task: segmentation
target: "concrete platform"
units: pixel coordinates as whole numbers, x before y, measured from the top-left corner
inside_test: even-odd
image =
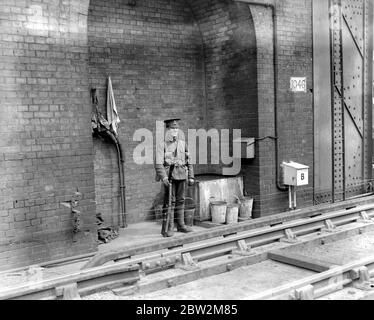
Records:
[[[127,229],[120,229],[120,233],[119,237],[106,244],[100,244],[98,248],[98,253],[104,253],[110,251],[119,249],[125,245],[131,244],[135,246],[154,242],[159,240],[164,239],[161,233],[161,224],[152,221],[150,222],[143,222],[134,224],[130,224]],[[193,226],[192,228],[194,232],[201,231],[207,229],[200,226]],[[177,232],[175,231],[174,237],[180,237],[186,235],[183,233]]]

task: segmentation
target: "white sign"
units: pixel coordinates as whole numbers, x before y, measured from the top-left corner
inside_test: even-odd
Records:
[[[291,77],[290,82],[290,90],[293,92],[306,92],[307,90],[307,82],[306,77]]]

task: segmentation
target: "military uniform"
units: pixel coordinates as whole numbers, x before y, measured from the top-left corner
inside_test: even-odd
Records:
[[[165,136],[165,140],[157,147],[156,154],[156,163],[155,168],[157,181],[163,181],[165,187],[164,206],[164,210],[168,211],[169,196],[169,192],[168,188],[172,185],[172,207],[175,209],[171,211],[170,221],[167,236],[170,237],[174,235],[174,211],[176,216],[175,223],[176,221],[178,231],[185,233],[193,231],[185,225],[184,219],[185,197],[185,193],[187,182],[187,180],[190,185],[194,183],[194,176],[193,167],[189,160],[188,146],[185,141],[178,136],[173,136],[172,131],[174,129],[179,129],[178,123],[179,119],[174,119],[170,120],[166,120],[165,123],[168,130]],[[169,181],[169,173],[172,168],[171,181]]]

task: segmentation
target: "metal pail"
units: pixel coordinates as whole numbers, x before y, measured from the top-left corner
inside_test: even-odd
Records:
[[[227,206],[226,220],[226,224],[233,224],[238,223],[239,209],[240,205],[238,204],[231,204]]]
[[[218,224],[223,224],[227,221],[226,220],[227,202],[223,201],[211,201],[210,204],[210,209],[212,218],[212,222]]]
[[[250,197],[245,197],[241,199],[240,200],[240,207],[239,214],[240,218],[247,219],[251,219],[252,217],[252,212],[254,199]]]
[[[186,225],[192,227],[194,223],[194,218],[196,206],[195,202],[192,198],[186,197],[185,202],[184,220]]]

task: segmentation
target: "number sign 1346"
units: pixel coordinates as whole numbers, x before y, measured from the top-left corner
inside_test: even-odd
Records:
[[[290,82],[290,88],[292,92],[306,92],[307,87],[306,89],[307,84],[306,77],[291,77]]]

